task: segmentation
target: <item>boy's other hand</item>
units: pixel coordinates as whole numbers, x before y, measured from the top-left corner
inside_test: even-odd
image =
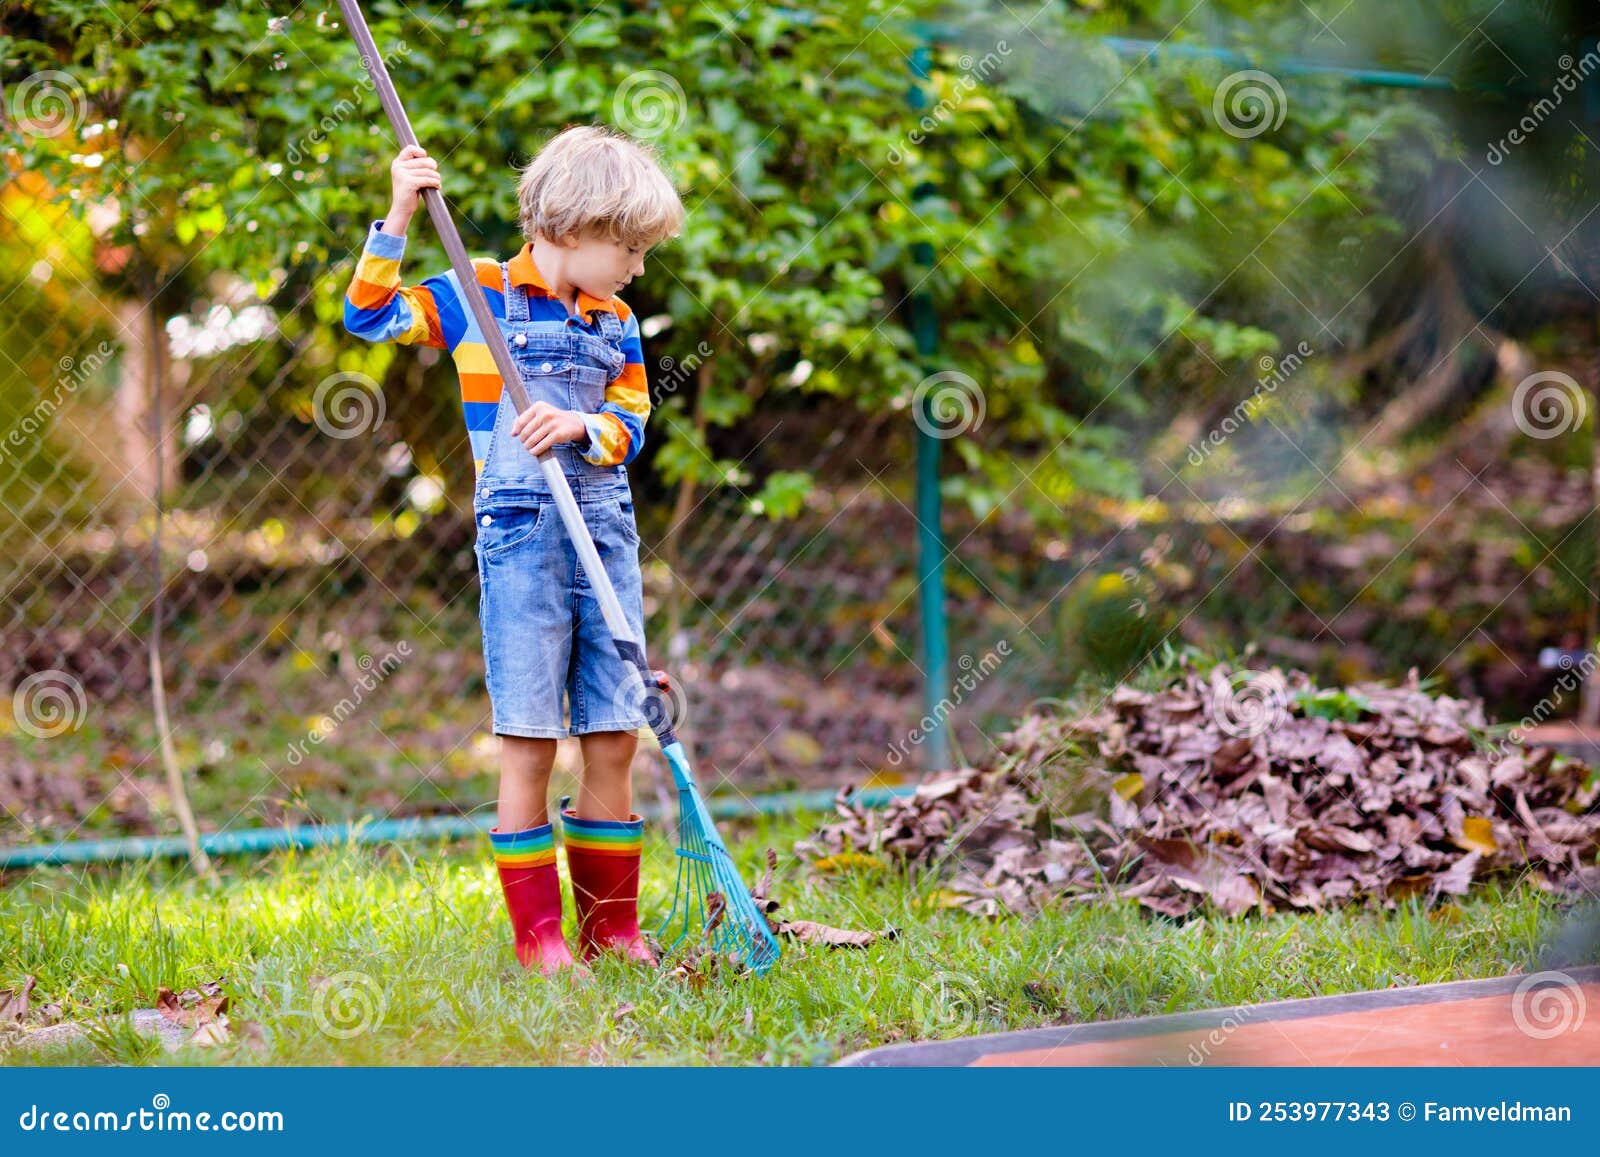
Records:
[[[537,455],[556,444],[568,442],[588,443],[588,433],[582,415],[575,411],[561,409],[545,401],[537,401],[517,416],[511,428],[511,435],[521,441],[529,451]]]
[[[410,145],[402,149],[391,164],[392,201],[390,211],[385,220],[385,232],[402,233],[420,204],[420,191],[424,188],[441,188],[440,176],[437,162],[419,145]]]

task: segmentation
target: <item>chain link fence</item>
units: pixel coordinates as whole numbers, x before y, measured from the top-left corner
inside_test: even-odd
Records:
[[[467,448],[453,366],[436,351],[392,348],[354,369],[348,353],[373,354],[326,316],[350,276],[348,267],[292,277],[265,303],[244,283],[214,280],[179,303],[113,290],[116,254],[35,240],[73,229],[68,208],[12,189],[0,218],[6,250],[36,255],[7,273],[0,512],[1,661],[12,701],[1,742],[0,796],[8,844],[84,831],[106,834],[174,831],[153,704],[151,640],[159,632],[174,746],[203,829],[492,808],[496,769],[481,656]],[[847,402],[778,392],[756,419],[707,436],[716,456],[739,463],[732,484],[714,488],[664,484],[645,456],[631,471],[639,508],[650,658],[683,689],[682,728],[706,787],[750,792],[901,778],[916,766],[893,752],[920,714],[912,428],[909,413],[861,414]],[[814,480],[793,516],[774,517],[751,498],[773,470],[806,471]],[[642,743],[643,790],[663,790],[657,752]],[[578,772],[577,744],[562,743],[557,782]],[[657,406],[655,438],[683,412]],[[671,340],[650,340],[646,354],[671,358]]]
[[[16,844],[73,834],[174,833],[150,659],[158,625],[174,752],[203,830],[493,808],[497,769],[480,648],[468,453],[453,365],[437,351],[366,346],[343,332],[337,311],[352,265],[290,271],[265,299],[238,279],[173,277],[160,295],[120,279],[123,260],[26,174],[0,189],[0,508],[0,664],[12,709],[0,713],[0,842]],[[683,691],[681,730],[707,789],[753,792],[901,780],[922,769],[929,725],[949,715],[959,763],[981,760],[1003,725],[1041,698],[1066,695],[1084,671],[1115,681],[1162,639],[1218,650],[1260,641],[1262,662],[1294,663],[1329,683],[1399,676],[1411,664],[1503,709],[1571,712],[1574,695],[1538,664],[1541,647],[1578,647],[1594,538],[1587,475],[1562,458],[1510,460],[1518,429],[1499,402],[1476,411],[1448,456],[1365,491],[1344,483],[1323,518],[1310,488],[1279,510],[1203,499],[1154,466],[1148,503],[1116,503],[1020,468],[1016,495],[979,514],[952,500],[942,518],[951,652],[946,687],[929,687],[920,652],[914,422],[908,409],[863,413],[845,399],[773,386],[750,418],[698,432],[729,482],[711,489],[666,482],[652,460],[673,424],[696,419],[677,398],[656,408],[646,453],[634,466],[650,657]],[[809,475],[797,512],[776,518],[752,499],[775,472]],[[652,377],[665,381],[701,335],[668,329],[646,339]],[[635,776],[640,793],[667,793],[657,752],[642,742]],[[1046,496],[1061,512],[1054,527],[1022,517],[1020,498]],[[568,790],[580,769],[576,742],[561,744],[556,789]],[[1587,366],[1593,341],[1577,333],[1552,358]],[[947,442],[948,476],[963,468]]]

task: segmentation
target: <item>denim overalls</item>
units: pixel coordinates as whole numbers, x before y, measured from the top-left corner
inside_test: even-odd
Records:
[[[552,739],[598,731],[633,730],[648,725],[636,680],[618,656],[598,602],[581,567],[537,458],[509,431],[518,412],[509,389],[501,391],[494,431],[475,490],[474,507],[485,672],[496,734]],[[527,288],[511,286],[507,264],[501,263],[507,317],[500,324],[530,399],[586,414],[599,412],[607,384],[622,371],[621,324],[615,313],[596,311],[597,328],[571,317],[559,332],[529,320]],[[642,582],[638,562],[639,541],[626,467],[593,465],[579,454],[580,442],[552,446],[635,636],[643,644]],[[563,691],[570,705],[570,728],[563,723]]]

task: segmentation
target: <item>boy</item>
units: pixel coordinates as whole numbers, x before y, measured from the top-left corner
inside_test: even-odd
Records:
[[[519,175],[518,196],[525,247],[507,262],[474,260],[475,273],[521,373],[532,404],[518,415],[452,271],[403,288],[398,274],[405,233],[424,187],[440,188],[438,165],[419,145],[404,148],[391,164],[392,204],[386,217],[372,224],[344,305],[344,325],[359,338],[448,349],[456,362],[476,475],[474,505],[483,649],[494,731],[501,739],[497,826],[489,834],[520,964],[546,975],[577,966],[562,935],[560,890],[546,796],[558,737],[579,735],[584,767],[576,808],[561,813],[584,959],[615,949],[629,959],[657,963],[638,928],[636,908],[643,819],[631,810],[630,766],[645,718],[636,682],[619,658],[535,456],[549,449],[560,463],[637,640],[644,639],[638,539],[626,466],[641,450],[649,408],[637,319],[615,293],[642,273],[645,251],[681,230],[684,207],[655,157],[639,143],[602,127],[575,127],[558,134]],[[569,700],[571,727],[563,722],[563,692]]]

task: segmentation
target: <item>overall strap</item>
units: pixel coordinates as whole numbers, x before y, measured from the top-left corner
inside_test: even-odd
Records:
[[[621,349],[622,324],[616,313],[600,310],[594,312],[599,319],[600,334],[613,354],[611,376],[614,378],[621,373],[626,358]]]
[[[504,298],[506,305],[506,321],[511,322],[525,322],[529,321],[528,298],[526,290],[520,286],[513,288],[510,284],[508,262],[500,262]]]

